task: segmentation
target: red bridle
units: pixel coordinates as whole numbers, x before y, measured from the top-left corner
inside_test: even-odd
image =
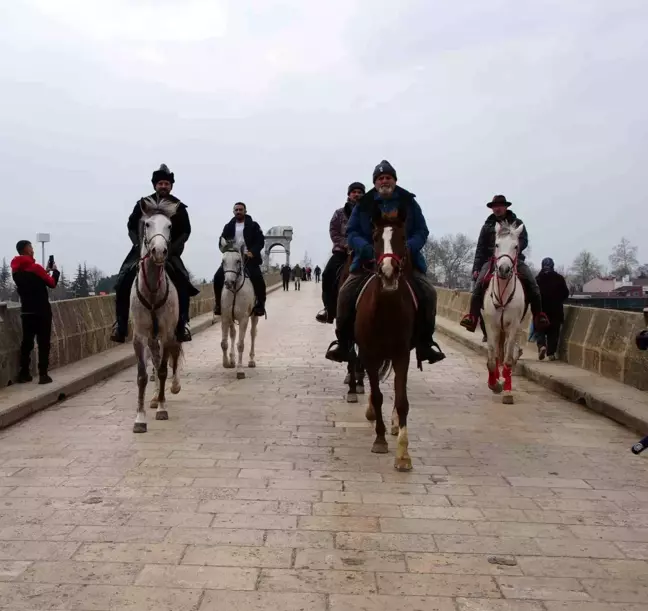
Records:
[[[385,253],[381,255],[380,255],[377,262],[377,265],[380,266],[384,260],[392,258],[396,264],[399,268],[402,264],[402,258],[394,253]]]

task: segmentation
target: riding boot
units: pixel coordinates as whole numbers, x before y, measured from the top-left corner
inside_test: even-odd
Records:
[[[524,263],[520,262],[518,265],[518,276],[524,290],[525,295],[530,307],[533,316],[534,328],[539,332],[545,331],[549,327],[550,323],[549,319],[542,310],[542,299],[539,287],[529,267]]]
[[[332,342],[329,347],[325,356],[326,359],[340,363],[349,361],[352,344],[352,340],[346,326],[336,329],[336,333],[337,341]]]
[[[419,299],[419,307],[417,312],[417,316],[415,334],[416,357],[420,370],[422,362],[427,362],[433,364],[444,359],[445,355],[441,350],[438,344],[434,341],[433,336],[435,329],[435,316],[430,317],[426,310],[429,305],[426,301]]]
[[[189,312],[190,300],[189,295],[184,287],[178,290],[179,308],[180,312],[176,332],[176,337],[178,342],[188,342],[192,341],[191,332],[189,326],[189,320],[190,316]]]
[[[224,282],[224,274],[222,266],[216,272],[213,280],[214,292],[215,303],[214,307],[213,314],[219,316],[221,315],[221,301],[222,293]]]
[[[253,286],[256,300],[253,310],[253,314],[258,317],[262,317],[266,315],[265,307],[266,297],[266,289],[265,282],[260,267],[254,263],[250,263],[248,266],[248,276]]]
[[[468,314],[464,316],[460,322],[460,325],[470,332],[475,332],[478,325],[481,311],[485,289],[484,282],[478,280],[475,284],[471,297],[470,310]]]
[[[135,274],[128,273],[118,279],[116,286],[116,296],[115,300],[116,308],[116,321],[113,326],[110,340],[117,343],[124,343],[128,335],[128,324],[130,304],[130,293],[133,280],[130,276]]]

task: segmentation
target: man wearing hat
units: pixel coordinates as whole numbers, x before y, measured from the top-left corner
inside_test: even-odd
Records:
[[[329,230],[330,237],[333,244],[332,254],[322,274],[322,299],[325,309],[316,315],[316,321],[323,323],[331,323],[335,320],[338,291],[339,274],[347,259],[348,251],[346,232],[348,222],[355,205],[365,194],[365,186],[360,182],[354,182],[349,185],[347,192],[347,201],[345,205],[335,211],[330,221]]]
[[[473,268],[473,277],[475,281],[471,301],[470,312],[463,317],[460,324],[470,332],[474,332],[478,324],[484,295],[486,288],[484,280],[491,269],[492,261],[495,250],[496,224],[500,222],[506,222],[515,227],[523,223],[510,209],[511,204],[504,195],[497,195],[485,205],[493,211],[487,218],[481,230],[477,244]],[[542,332],[549,324],[549,320],[542,310],[542,301],[539,287],[530,269],[526,264],[523,252],[528,246],[528,234],[525,226],[519,239],[519,246],[517,266],[517,273],[532,311],[535,329]]]
[[[429,233],[423,213],[413,194],[396,185],[397,179],[396,171],[388,161],[384,160],[374,169],[373,177],[374,188],[364,195],[355,205],[348,223],[346,233],[349,246],[354,254],[349,277],[341,288],[338,299],[336,329],[337,342],[333,342],[327,351],[326,358],[338,362],[348,361],[353,338],[353,330],[355,319],[355,302],[367,275],[362,269],[362,264],[375,259],[372,235],[372,220],[374,211],[391,212],[404,205],[407,211],[406,232],[407,244],[413,263],[413,284],[418,297],[419,305],[416,326],[416,355],[419,362],[434,363],[446,358],[433,339],[435,326],[437,294],[435,288],[426,274],[427,265],[421,251],[426,243]]]
[[[189,298],[200,293],[191,283],[188,272],[181,259],[185,244],[191,232],[191,227],[186,205],[170,193],[174,183],[174,175],[164,163],[152,175],[152,182],[155,192],[151,197],[158,201],[167,200],[178,204],[176,213],[170,218],[172,224],[166,270],[178,293],[180,315],[176,332],[178,341],[182,342],[191,341],[191,334],[189,328]],[[128,220],[127,227],[129,237],[133,245],[121,267],[115,288],[116,292],[116,320],[110,340],[123,344],[127,336],[131,289],[137,273],[137,265],[140,258],[140,221],[142,217],[142,198],[136,204]]]

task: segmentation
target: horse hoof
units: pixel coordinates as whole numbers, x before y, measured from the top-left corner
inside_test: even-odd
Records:
[[[156,420],[167,420],[169,419],[167,410],[156,411]]]
[[[170,390],[172,394],[176,394],[180,393],[181,389],[181,384],[179,383],[175,384],[172,384]]]
[[[388,452],[388,445],[386,441],[375,441],[372,447],[371,452],[374,453],[383,454],[387,454]]]
[[[158,401],[156,400],[151,400],[150,405],[150,409],[157,409],[158,405]]]
[[[133,433],[146,433],[147,431],[147,423],[135,423],[133,427]]]
[[[345,378],[343,383],[346,385],[348,385],[350,381],[350,376],[348,373]]]
[[[514,398],[512,394],[505,394],[502,398],[502,403],[508,405],[513,405],[514,403]]]
[[[390,431],[392,436],[397,436],[399,433],[399,426],[397,425],[392,425],[391,427],[391,431]]]
[[[376,420],[375,410],[374,412],[373,406],[369,405],[366,410],[365,412],[365,416],[368,421],[373,422]]]
[[[347,403],[358,403],[358,399],[357,394],[348,392],[346,398]]]
[[[235,368],[235,365],[232,363],[224,363],[223,366],[224,368],[229,369]]]
[[[356,390],[357,394],[361,394],[361,395],[365,394],[365,390],[363,385],[357,385],[357,386]]]
[[[499,394],[502,392],[503,386],[501,382],[498,382],[494,385],[488,385],[489,389],[495,394]]]
[[[255,368],[256,366],[256,364],[254,360],[250,360],[248,364],[248,367],[251,368]]]
[[[400,472],[407,472],[412,470],[412,463],[411,458],[396,458],[394,465],[395,469]]]
[[[243,379],[245,379],[246,375],[245,372],[241,371],[238,371],[236,375],[236,378],[240,380]]]

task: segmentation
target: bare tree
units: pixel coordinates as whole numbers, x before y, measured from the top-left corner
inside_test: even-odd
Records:
[[[638,264],[637,253],[638,251],[637,247],[632,245],[629,240],[624,237],[614,248],[609,258],[610,265],[612,266],[612,273],[618,278],[632,275]]]
[[[2,263],[0,267],[0,300],[9,300],[13,292],[13,287],[11,270],[5,259],[3,257]]]
[[[642,264],[636,269],[636,273],[637,277],[641,278],[645,278],[648,277],[648,264]]]
[[[305,251],[303,261],[303,267],[311,267],[312,265],[312,261],[310,257],[309,256],[307,251]]]
[[[96,267],[92,267],[87,270],[87,281],[90,291],[96,293],[97,291],[97,286],[101,280],[105,277],[104,273]]]
[[[431,238],[424,248],[423,253],[433,274],[442,276],[444,283],[450,288],[454,288],[468,286],[470,282],[470,267],[474,257],[475,243],[464,234],[459,233],[455,235],[449,234],[438,240]]]
[[[584,284],[593,279],[602,276],[603,268],[593,254],[583,249],[574,260],[570,271],[571,275],[570,279],[574,286],[578,290],[582,290]]]

